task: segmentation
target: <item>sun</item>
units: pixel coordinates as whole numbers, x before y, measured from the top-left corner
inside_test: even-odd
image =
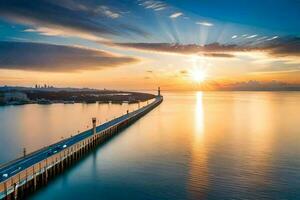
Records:
[[[194,81],[198,83],[202,82],[206,79],[206,75],[205,71],[198,69],[196,69],[191,72],[191,76]]]

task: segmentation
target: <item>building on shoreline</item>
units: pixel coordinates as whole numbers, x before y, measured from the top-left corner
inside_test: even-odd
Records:
[[[29,100],[26,94],[22,92],[18,92],[14,91],[16,92],[8,92],[2,93],[2,97],[0,97],[0,104],[9,104],[13,105],[22,104],[29,102]]]

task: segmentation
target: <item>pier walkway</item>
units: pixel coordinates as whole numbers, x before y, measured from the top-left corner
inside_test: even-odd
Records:
[[[25,156],[0,166],[0,199],[22,199],[40,187],[47,184],[48,180],[62,172],[68,167],[72,165],[83,156],[98,145],[112,137],[160,104],[163,100],[163,97],[159,95],[154,100],[154,101],[139,109],[121,116],[96,127],[96,119],[93,117],[93,128],[49,146],[41,149]]]

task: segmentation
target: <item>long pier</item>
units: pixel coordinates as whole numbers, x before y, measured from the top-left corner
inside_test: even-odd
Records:
[[[159,95],[149,104],[139,109],[121,116],[98,126],[96,126],[96,118],[92,118],[93,128],[77,135],[41,149],[23,157],[0,166],[0,199],[4,199],[8,200],[15,199],[23,199],[41,187],[47,184],[49,180],[63,172],[66,169],[72,165],[90,151],[105,141],[112,137],[149,112],[157,106],[163,101],[163,97]]]

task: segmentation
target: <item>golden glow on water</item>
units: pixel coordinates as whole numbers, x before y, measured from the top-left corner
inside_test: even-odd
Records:
[[[203,101],[203,92],[197,92],[196,94],[196,98],[195,115],[195,128],[196,134],[198,137],[202,137],[204,130],[204,118]]]
[[[189,196],[194,199],[195,198],[205,198],[205,189],[209,184],[209,174],[207,156],[207,150],[205,146],[204,119],[205,114],[203,104],[203,92],[196,92],[196,102],[194,110],[195,110],[194,131],[193,135],[194,135],[191,146],[190,170],[189,174],[188,183]],[[199,184],[203,186],[199,187]]]
[[[231,190],[237,190],[236,185],[254,191],[258,188],[267,188],[274,184],[271,180],[273,180],[272,173],[275,167],[273,162],[278,162],[273,155],[278,154],[278,148],[282,134],[282,125],[288,123],[290,127],[290,131],[285,131],[286,134],[295,136],[295,129],[296,118],[287,116],[284,119],[279,113],[285,113],[287,108],[294,107],[295,111],[289,111],[289,113],[295,113],[300,107],[295,104],[296,99],[300,97],[299,93],[293,101],[288,100],[284,93],[258,92],[196,92],[195,96],[194,135],[191,145],[190,169],[188,183],[189,193],[192,199],[203,198],[207,198],[208,188],[215,187],[216,177],[221,185],[226,185]],[[231,174],[230,178],[224,175],[224,171]],[[187,120],[190,116],[185,116]]]

